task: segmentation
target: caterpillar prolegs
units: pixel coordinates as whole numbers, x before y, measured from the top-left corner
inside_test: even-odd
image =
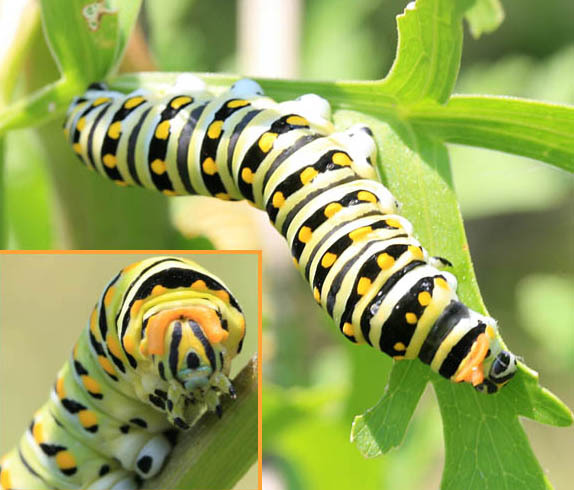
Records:
[[[101,294],[68,360],[58,374],[48,401],[37,412],[17,446],[0,461],[0,488],[37,489],[70,488],[111,489],[139,489],[142,480],[152,477],[160,471],[173,446],[177,432],[174,428],[185,429],[206,410],[221,412],[220,395],[236,395],[228,377],[232,360],[241,350],[245,333],[245,320],[237,300],[221,280],[192,261],[174,257],[153,257],[127,266],[112,279]]]
[[[311,286],[316,301],[323,306],[349,341],[372,345],[396,359],[420,359],[434,371],[455,382],[469,382],[480,391],[494,393],[512,377],[516,370],[516,356],[505,350],[495,321],[468,308],[456,297],[457,278],[436,267],[441,262],[431,257],[414,237],[411,224],[398,214],[399,204],[384,185],[377,181],[373,161],[376,149],[370,128],[357,126],[338,133],[331,122],[329,102],[311,93],[292,101],[277,103],[265,96],[256,82],[242,79],[221,96],[211,96],[196,77],[184,76],[165,93],[151,93],[141,90],[125,95],[95,83],[70,105],[64,131],[76,153],[87,166],[121,185],[139,185],[171,195],[199,194],[234,200],[246,199],[267,213],[275,228],[287,239],[295,262]]]

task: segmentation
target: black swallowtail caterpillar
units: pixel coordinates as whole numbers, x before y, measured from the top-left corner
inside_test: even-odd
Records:
[[[237,300],[220,280],[192,261],[174,257],[152,257],[125,267],[106,286],[68,360],[58,374],[48,402],[36,412],[30,425],[17,446],[2,459],[0,465],[0,488],[39,489],[70,488],[113,489],[138,489],[142,480],[152,477],[160,471],[174,444],[178,428],[186,430],[206,409],[221,414],[220,395],[236,395],[228,377],[232,359],[240,352],[245,334],[245,320]]]
[[[494,393],[516,372],[516,357],[505,350],[495,321],[469,309],[456,298],[456,277],[435,267],[441,261],[431,258],[412,234],[412,224],[397,214],[399,205],[386,187],[376,180],[376,172],[372,164],[376,149],[370,128],[357,126],[340,133],[333,129],[328,101],[310,93],[292,101],[277,103],[265,96],[256,82],[244,79],[217,98],[207,92],[196,77],[183,75],[167,93],[155,94],[140,90],[127,95],[109,90],[102,84],[93,84],[86,93],[72,102],[65,124],[65,133],[76,154],[89,167],[121,185],[139,185],[171,195],[199,194],[234,200],[246,199],[266,212],[274,226],[287,240],[296,264],[310,284],[316,301],[324,307],[347,339],[357,343],[367,343],[397,359],[419,359],[441,375],[456,382],[467,381],[481,391]]]

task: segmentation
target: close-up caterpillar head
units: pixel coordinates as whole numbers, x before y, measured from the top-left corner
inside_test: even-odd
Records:
[[[515,374],[517,369],[517,359],[515,355],[505,349],[500,338],[496,323],[493,319],[481,316],[476,326],[472,331],[477,332],[467,354],[461,362],[457,371],[454,376],[454,380],[458,382],[464,381],[472,384],[477,391],[490,394],[498,392]]]
[[[232,359],[240,351],[245,334],[245,319],[238,304],[227,288],[216,278],[191,261],[170,257],[156,257],[126,267],[117,279],[118,287],[121,291],[124,280],[130,284],[122,295],[107,297],[114,294],[114,282],[109,286],[104,295],[104,302],[109,301],[108,319],[112,314],[116,321],[118,336],[130,366],[137,372],[135,390],[139,398],[166,412],[170,421],[180,428],[186,429],[205,404],[209,410],[221,412],[219,397],[223,394],[235,395],[228,377]]]

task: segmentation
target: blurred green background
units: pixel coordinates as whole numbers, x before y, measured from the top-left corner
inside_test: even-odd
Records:
[[[2,391],[0,402],[0,456],[16,444],[31,420],[32,414],[46,401],[58,371],[68,357],[82,329],[87,324],[90,314],[106,285],[123,267],[150,256],[150,254],[66,254],[0,255],[0,384]],[[196,262],[219,277],[235,295],[246,316],[247,333],[243,350],[234,360],[231,373],[234,377],[257,351],[258,337],[258,256],[254,254],[178,254]],[[257,465],[237,484],[236,488],[257,488]]]
[[[312,300],[308,287],[291,267],[287,250],[262,217],[243,205],[207,205],[198,198],[166,199],[139,189],[120,189],[84,171],[66,146],[58,122],[36,131],[18,131],[7,136],[5,210],[11,248],[167,248],[202,247],[210,243],[221,248],[263,248],[265,265],[264,410],[264,489],[355,488],[358,481],[368,488],[431,489],[439,486],[443,456],[440,416],[431,389],[421,401],[402,448],[375,460],[364,460],[348,439],[353,416],[373,405],[383,392],[391,361],[371,349],[347,345]],[[451,145],[452,166],[479,284],[491,314],[499,320],[507,344],[541,374],[541,382],[573,407],[574,403],[574,181],[571,175],[533,160],[477,149]],[[385,0],[324,0],[291,1],[279,0],[146,0],[140,21],[140,28],[123,64],[126,70],[228,71],[251,75],[328,79],[381,78],[390,66],[396,45],[395,16],[403,10],[407,1]],[[573,2],[566,0],[503,2],[507,18],[497,31],[476,40],[466,33],[457,92],[513,95],[574,104],[574,40],[572,36]],[[557,488],[568,488],[572,475],[573,431],[524,422],[540,462]],[[57,76],[38,32],[18,92],[42,85]]]

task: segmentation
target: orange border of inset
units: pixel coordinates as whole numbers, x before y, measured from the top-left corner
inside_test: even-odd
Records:
[[[258,490],[262,490],[262,354],[262,315],[263,311],[262,306],[262,250],[255,250],[253,249],[245,250],[167,250],[163,249],[159,250],[92,250],[0,250],[0,255],[110,255],[149,254],[159,255],[163,254],[176,255],[237,255],[241,254],[248,255],[257,255],[258,259],[258,346],[257,366],[258,376]]]

